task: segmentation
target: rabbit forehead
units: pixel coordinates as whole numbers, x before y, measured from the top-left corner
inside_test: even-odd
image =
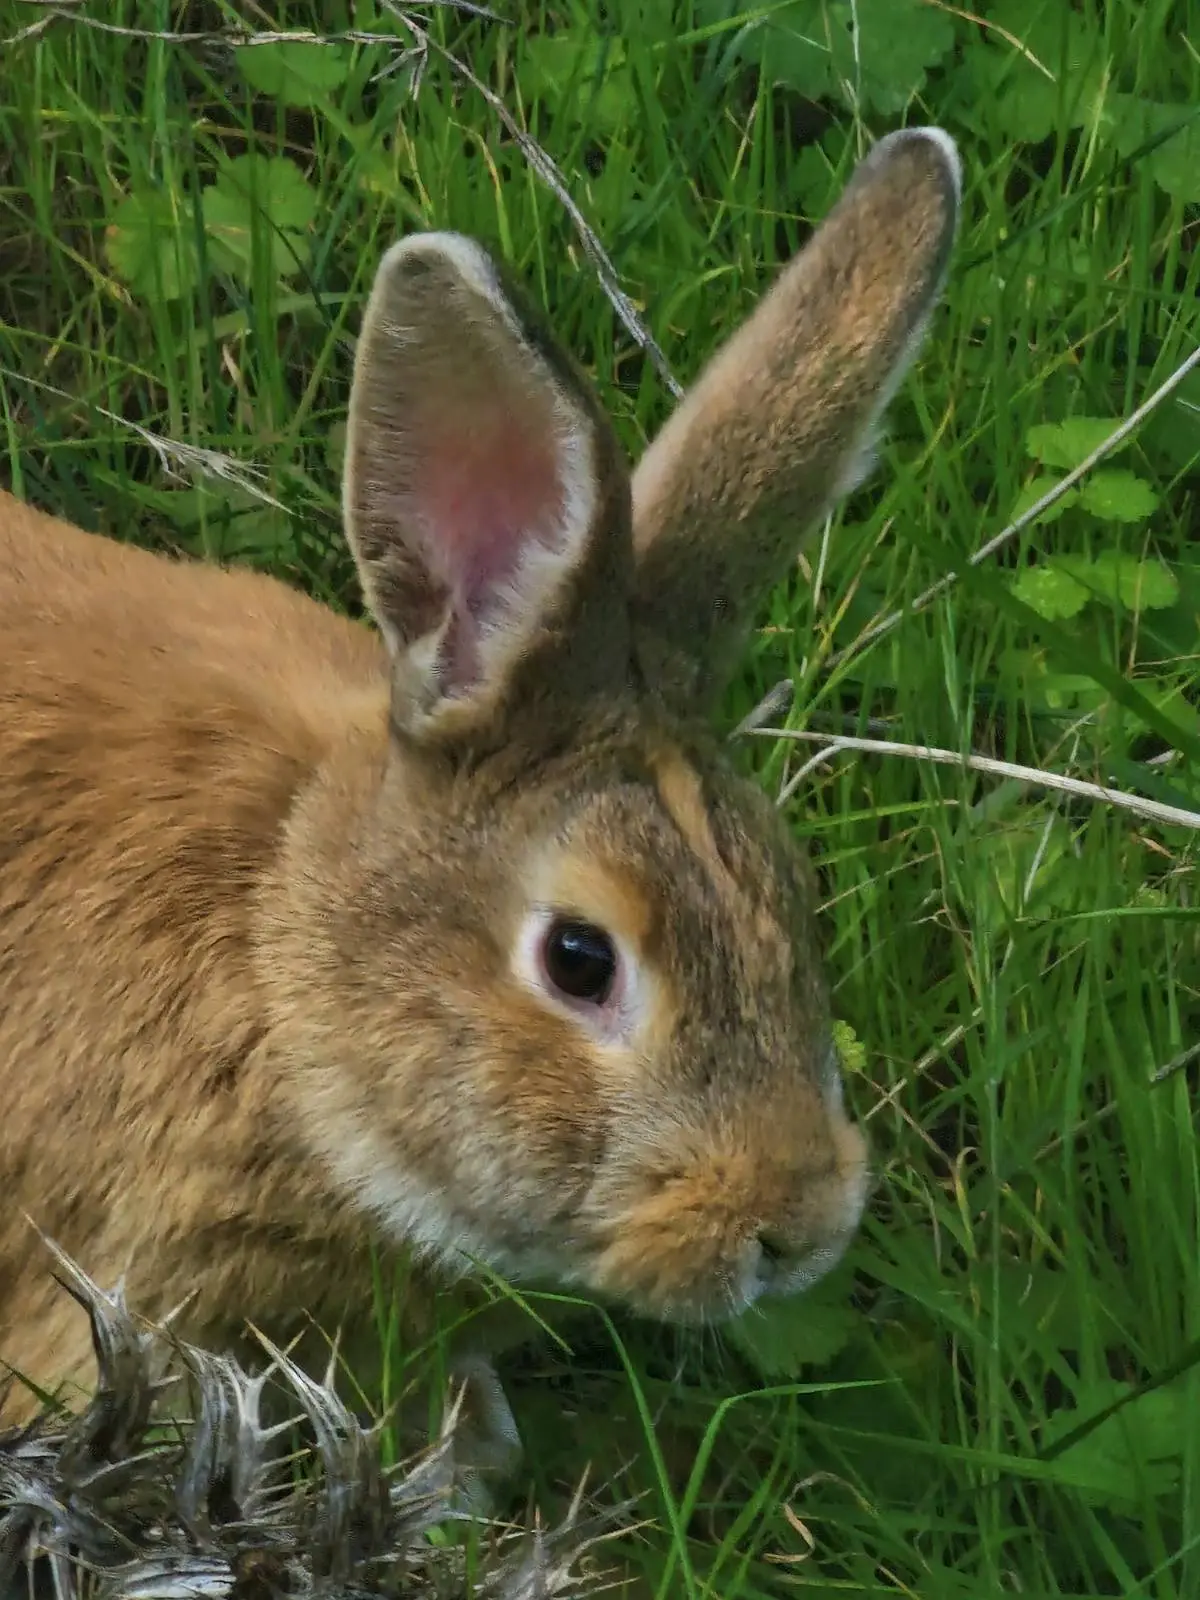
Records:
[[[646,868],[663,865],[665,848],[675,869],[687,862],[687,874],[673,880],[677,892],[686,894],[689,882],[703,887],[705,897],[729,909],[752,915],[759,909],[786,911],[797,885],[806,882],[805,858],[756,785],[738,776],[705,742],[652,735],[582,756],[569,765],[548,767],[531,802],[533,834],[542,836],[534,848],[532,872],[628,919],[634,938],[646,939],[672,895],[671,889],[653,888],[665,874]],[[768,915],[766,926],[778,932],[778,919]],[[747,882],[751,874],[771,881]],[[519,825],[531,826],[528,811]]]

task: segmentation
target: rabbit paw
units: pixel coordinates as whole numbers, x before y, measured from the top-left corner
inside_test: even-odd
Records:
[[[458,1489],[456,1500],[458,1508],[476,1517],[495,1514],[493,1486],[500,1489],[516,1472],[524,1453],[516,1421],[494,1366],[486,1357],[474,1354],[458,1356],[449,1365],[449,1377],[454,1391],[461,1392],[459,1419],[455,1432]]]

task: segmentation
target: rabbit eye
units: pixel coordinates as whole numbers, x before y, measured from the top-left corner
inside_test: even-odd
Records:
[[[545,973],[551,985],[566,997],[598,1005],[605,1004],[612,992],[617,971],[617,953],[613,941],[603,929],[582,921],[559,919],[552,923],[545,935],[542,954]]]

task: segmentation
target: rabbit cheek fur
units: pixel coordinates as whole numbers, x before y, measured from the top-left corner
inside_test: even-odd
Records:
[[[263,576],[167,562],[0,501],[0,1062],[6,1112],[0,1123],[0,1356],[46,1384],[86,1366],[86,1320],[65,1318],[25,1212],[98,1278],[129,1272],[131,1294],[155,1317],[190,1295],[186,1335],[211,1344],[249,1318],[278,1340],[310,1314],[329,1328],[369,1312],[371,1240],[411,1247],[443,1279],[475,1258],[517,1278],[576,1285],[664,1318],[709,1319],[808,1284],[843,1251],[865,1203],[866,1149],[842,1106],[812,914],[812,877],[770,802],[732,771],[704,723],[747,634],[760,593],[790,568],[798,540],[857,477],[880,412],[913,356],[938,295],[956,225],[959,177],[953,144],[935,129],[881,139],[824,223],[685,399],[631,476],[591,390],[478,246],[455,235],[413,235],[385,255],[362,322],[347,431],[346,530],[380,638]]]

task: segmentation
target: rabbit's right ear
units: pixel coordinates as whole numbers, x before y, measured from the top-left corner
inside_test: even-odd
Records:
[[[367,601],[393,657],[393,722],[415,736],[468,733],[499,714],[531,676],[518,670],[536,647],[549,641],[560,648],[559,670],[535,675],[561,697],[578,692],[585,678],[621,677],[629,660],[628,599],[632,564],[628,474],[611,429],[583,379],[531,309],[518,304],[481,246],[458,234],[426,233],[407,237],[384,255],[368,302],[358,343],[348,421],[343,505],[346,529]]]
[[[787,572],[804,538],[836,498],[855,485],[864,473],[873,427],[913,359],[942,285],[957,222],[961,173],[954,142],[937,128],[920,128],[888,135],[862,161],[839,201],[743,327],[718,353],[645,453],[634,474],[635,626],[642,669],[668,696],[699,711],[717,695],[743,644],[764,591]]]

